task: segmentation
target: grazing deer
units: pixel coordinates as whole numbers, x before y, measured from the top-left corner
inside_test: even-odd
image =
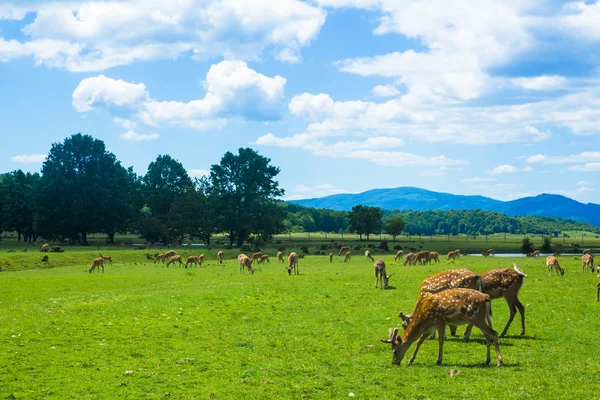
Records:
[[[430,257],[430,262],[432,261],[439,262],[439,253],[437,252],[430,252],[429,259]]]
[[[396,254],[394,258],[395,262],[396,261],[402,258],[404,254],[405,253],[401,250],[399,250]]]
[[[92,273],[95,268],[98,268],[98,272],[100,271],[100,267],[102,267],[102,271],[104,274],[104,264],[105,260],[101,257],[94,259],[91,266],[89,270],[89,273]]]
[[[238,257],[239,264],[240,268],[240,273],[242,274],[244,273],[244,269],[247,268],[250,275],[254,273],[254,269],[252,267],[252,262],[250,258],[244,254],[240,254]]]
[[[264,254],[261,252],[255,252],[252,257],[251,262],[253,264],[255,260],[258,263],[260,259]]]
[[[223,251],[219,251],[217,254],[217,259],[219,264],[223,264],[225,256],[225,253]]]
[[[294,252],[292,252],[288,257],[288,265],[287,267],[288,275],[291,275],[292,271],[294,271],[294,274],[297,275],[299,274],[298,270],[299,258],[298,254]]]
[[[284,254],[280,251],[278,251],[277,256],[278,260],[280,263],[284,263],[285,261],[283,255]]]
[[[423,264],[428,264],[430,259],[430,252],[426,250],[422,250],[415,255],[415,263]]]
[[[584,254],[582,257],[582,272],[584,272],[586,266],[589,267],[591,272],[594,273],[594,268],[593,263],[594,265],[594,259],[592,255],[590,254]]]
[[[404,266],[409,265],[414,265],[415,263],[416,256],[415,254],[411,252],[412,253],[407,254],[405,259]]]
[[[489,256],[495,256],[495,250],[493,249],[489,249],[483,254],[486,259]]]
[[[49,250],[49,244],[46,243],[42,245],[40,249],[40,252],[48,252]]]
[[[340,248],[338,252],[338,256],[339,256],[343,253],[341,252],[347,252],[351,249],[350,248],[349,246],[344,246],[340,247]]]
[[[175,255],[171,256],[166,266],[168,268],[170,264],[175,263],[179,263],[179,266],[183,266],[183,264],[182,257],[179,255]]]
[[[600,282],[599,282],[596,287],[597,289],[597,302],[600,301]]]
[[[552,268],[555,268],[557,274],[564,275],[564,269],[560,267],[558,259],[554,256],[548,256],[546,259],[546,263],[548,267],[549,274],[551,275],[551,272]]]
[[[193,265],[194,264],[198,265],[199,263],[199,257],[195,256],[190,256],[186,259],[185,268],[188,268],[188,265],[191,264]]]
[[[385,263],[382,259],[378,259],[373,266],[376,279],[375,289],[379,286],[381,289],[388,288],[388,280],[393,275],[387,276],[386,271],[386,267]]]
[[[524,307],[517,297],[526,276],[513,262],[513,269],[505,268],[484,272],[481,276],[483,288],[483,292],[489,295],[492,300],[503,297],[509,306],[510,316],[506,326],[500,335],[501,337],[505,336],[518,310],[521,316],[521,322],[522,328],[520,334],[522,337],[525,333],[525,311]],[[468,326],[463,339],[468,340],[471,332],[472,326]]]
[[[365,258],[367,259],[371,259],[369,260],[374,261],[374,259],[371,254],[369,250],[366,250],[365,253]]]
[[[112,266],[112,256],[103,256],[102,253],[99,253],[100,257],[104,259],[106,263],[107,260]]]
[[[169,259],[174,256],[177,255],[177,251],[173,250],[170,250],[165,253],[164,252],[165,259]]]
[[[455,249],[455,251],[451,251],[447,253],[447,260],[456,260],[459,256],[458,254]]]
[[[591,254],[591,249],[584,249],[582,254]]]
[[[330,253],[329,256],[329,260],[331,264],[333,261],[333,255],[334,257],[333,253]]]
[[[121,242],[122,243],[117,244],[116,249],[117,247],[117,250],[121,249],[125,247],[125,243]]]
[[[440,293],[432,294],[423,299],[416,307],[413,317],[401,337],[398,337],[398,329],[390,329],[389,339],[381,339],[382,342],[391,344],[393,353],[392,363],[398,365],[404,357],[406,352],[415,341],[418,342],[408,364],[412,364],[421,345],[431,333],[438,332],[439,339],[439,350],[437,364],[442,364],[443,348],[445,337],[445,327],[449,324],[459,325],[468,324],[474,325],[482,331],[486,340],[486,365],[490,364],[490,342],[494,342],[499,367],[502,363],[502,357],[498,341],[498,333],[491,328],[491,319],[490,310],[491,300],[490,296],[476,290],[459,288],[444,291]]]
[[[532,257],[536,257],[539,256],[540,252],[540,250],[536,250],[532,252]]]
[[[259,260],[258,259],[258,264],[264,263],[265,262],[269,264],[270,264],[269,256],[265,254],[264,255],[263,254]]]
[[[600,277],[600,265],[597,265],[596,268],[598,275],[597,277]]]
[[[480,276],[469,270],[462,268],[463,269],[446,270],[433,275],[422,281],[416,303],[411,313],[405,316],[401,311],[398,316],[403,320],[402,326],[406,329],[410,322],[416,310],[423,299],[433,294],[439,293],[450,289],[461,288],[466,288],[482,291],[482,280]]]
[[[202,255],[198,256],[198,259],[200,267],[202,267],[204,263],[205,259],[205,255],[204,254],[200,254]]]
[[[349,251],[347,251],[344,258],[343,262],[350,262],[351,260],[351,252]]]
[[[159,254],[155,256],[154,265],[155,263],[156,265],[157,261],[161,261],[163,264],[166,258],[166,255],[164,254]]]

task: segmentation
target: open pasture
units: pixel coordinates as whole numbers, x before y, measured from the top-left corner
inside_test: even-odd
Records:
[[[108,251],[116,260],[103,274],[86,272],[98,251],[85,250],[49,255],[53,268],[37,268],[41,253],[1,253],[0,262],[35,266],[24,270],[0,273],[0,399],[80,398],[187,399],[193,398],[294,399],[353,398],[484,398],[489,399],[550,398],[597,398],[600,361],[597,350],[600,304],[595,301],[596,274],[581,272],[581,258],[560,257],[565,276],[549,275],[543,258],[514,259],[462,257],[459,261],[408,267],[393,261],[393,255],[384,256],[391,277],[389,290],[375,289],[372,263],[356,252],[350,263],[342,263],[343,257],[307,256],[299,261],[299,276],[290,276],[271,253],[271,264],[260,265],[254,275],[240,274],[234,251],[228,252],[225,266],[216,264],[216,249],[207,253],[207,268],[165,268],[146,259],[144,251]],[[469,344],[450,337],[444,347],[444,364],[436,367],[438,340],[424,343],[413,366],[391,364],[391,348],[378,340],[387,337],[388,328],[402,326],[397,312],[412,310],[421,279],[448,268],[467,268],[479,273],[499,267],[511,267],[514,260],[528,276],[519,296],[526,309],[527,333],[519,338],[520,322],[518,314],[506,337],[499,339],[505,365],[484,367],[485,349],[481,333],[475,329]],[[493,302],[494,329],[501,331],[509,317],[506,303],[500,299]],[[452,368],[460,372],[454,377],[447,375]]]

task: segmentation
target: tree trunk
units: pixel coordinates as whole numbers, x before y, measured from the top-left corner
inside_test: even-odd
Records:
[[[17,231],[18,238],[18,242],[21,242],[21,232],[19,231]]]
[[[82,245],[86,245],[88,244],[87,239],[87,234],[86,232],[82,232],[81,235],[81,243]]]
[[[108,236],[108,244],[114,244],[114,239],[115,233],[109,233]]]

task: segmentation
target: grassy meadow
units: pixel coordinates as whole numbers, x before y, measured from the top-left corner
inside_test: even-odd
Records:
[[[112,266],[107,264],[105,274],[86,272],[98,249],[68,247],[65,253],[49,253],[50,260],[43,264],[38,250],[8,252],[5,247],[0,252],[0,366],[0,399],[82,398],[155,399],[276,399],[381,398],[455,399],[599,398],[600,357],[597,351],[600,303],[595,300],[596,275],[581,272],[580,257],[560,257],[565,276],[549,276],[543,258],[462,257],[460,261],[424,266],[404,267],[389,254],[383,256],[392,275],[389,290],[375,289],[371,262],[356,254],[349,264],[336,256],[331,264],[326,256],[307,256],[300,260],[300,276],[289,276],[277,259],[259,267],[254,275],[240,275],[235,251],[228,251],[225,266],[215,263],[217,249],[207,252],[208,262],[204,268],[165,268],[146,259],[147,250],[102,250],[115,258]],[[511,267],[514,260],[528,275],[519,297],[526,308],[527,333],[521,338],[518,314],[507,336],[500,341],[505,366],[484,367],[485,347],[480,331],[475,330],[469,344],[450,337],[445,344],[443,366],[435,366],[438,349],[437,340],[424,343],[413,366],[405,365],[412,348],[401,366],[391,365],[391,348],[378,340],[387,336],[388,327],[400,327],[399,311],[411,311],[421,279],[445,269],[464,267],[480,272],[500,267]],[[503,300],[494,301],[494,328],[500,332],[508,319],[508,308]],[[455,377],[447,375],[451,368],[461,372]],[[184,249],[180,254],[192,255]]]

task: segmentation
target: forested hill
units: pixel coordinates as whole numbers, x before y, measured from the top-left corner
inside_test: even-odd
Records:
[[[591,203],[584,204],[560,195],[544,194],[505,202],[481,196],[470,196],[442,193],[411,187],[401,187],[393,189],[376,189],[356,194],[341,194],[313,199],[294,200],[293,203],[309,207],[328,209],[339,211],[349,211],[354,206],[359,204],[378,207],[387,210],[413,210],[417,211],[434,210],[469,210],[478,209],[490,211],[496,211],[511,216],[523,215],[557,217],[590,223],[600,227],[600,205]]]

